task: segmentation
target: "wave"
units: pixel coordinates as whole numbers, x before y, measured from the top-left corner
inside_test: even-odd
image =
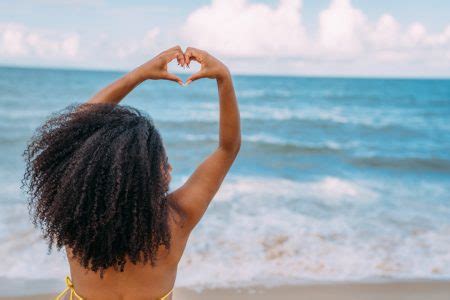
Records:
[[[262,178],[242,178],[234,178],[224,185],[203,222],[193,235],[180,267],[179,284],[186,286],[241,286],[259,284],[266,285],[320,281],[363,280],[369,278],[431,278],[450,277],[450,263],[448,256],[450,225],[448,221],[441,223],[431,214],[423,214],[420,222],[411,221],[406,228],[387,221],[386,212],[391,208],[380,205],[386,191],[380,190],[379,183],[349,180],[333,177],[327,177],[313,181],[299,182],[286,179]],[[433,229],[425,229],[421,221],[433,223]],[[410,198],[415,192],[403,189],[406,199]],[[398,195],[398,186],[391,191]],[[310,205],[317,205],[317,212]]]
[[[350,143],[343,145],[333,141],[329,141],[321,143],[320,142],[316,143],[303,141],[297,141],[286,139],[279,138],[267,135],[261,134],[254,135],[243,136],[243,143],[247,145],[250,144],[255,147],[259,149],[270,151],[269,153],[279,152],[282,154],[288,153],[311,154],[337,154],[354,146],[356,143]]]
[[[271,90],[263,89],[243,89],[245,90],[239,89],[241,90],[237,90],[237,94],[238,98],[252,98],[275,97],[288,98],[292,95],[291,91],[290,91],[286,89],[269,89]]]
[[[242,108],[241,116],[245,119],[255,119],[278,120],[290,120],[294,119],[301,120],[323,120],[332,121],[336,123],[348,123],[349,119],[342,114],[342,110],[338,108],[333,108],[328,110],[320,109],[316,107],[311,107],[299,109],[286,107],[275,107],[265,106],[247,105]]]
[[[384,131],[389,131],[397,129],[413,132],[425,128],[430,129],[430,120],[423,116],[411,114],[400,111],[392,112],[381,109],[380,108],[372,110],[365,108],[356,109],[336,106],[327,108],[317,106],[295,107],[282,107],[264,104],[258,105],[240,103],[240,113],[242,121],[255,121],[288,122],[299,121],[320,127],[351,126],[357,126]],[[218,103],[207,102],[205,103],[199,103],[188,108],[174,113],[173,110],[157,114],[156,120],[160,122],[172,122],[176,123],[187,122],[200,122],[217,123],[219,119],[218,109]],[[440,119],[435,118],[431,125],[438,130],[449,130],[450,126],[444,117]]]
[[[356,158],[351,160],[351,163],[359,167],[365,167],[385,169],[399,170],[404,171],[427,171],[446,172],[450,172],[450,160],[439,158],[434,158],[404,157],[398,158],[373,156],[375,157],[370,157]]]
[[[221,193],[215,199],[220,202],[229,202],[239,198],[241,202],[243,198],[254,203],[256,198],[263,202],[271,201],[290,200],[301,200],[316,203],[334,206],[353,202],[358,203],[376,201],[377,195],[367,182],[347,180],[341,178],[328,176],[315,181],[297,181],[288,179],[278,178],[250,177],[236,177],[221,188]]]
[[[381,108],[371,109],[362,107],[357,109],[340,106],[328,107],[311,106],[299,107],[285,107],[275,106],[276,104],[265,104],[257,105],[245,103],[240,103],[241,120],[256,121],[287,122],[290,121],[313,122],[318,126],[331,126],[354,125],[383,130],[400,129],[406,129],[415,131],[419,128],[430,128],[430,119],[423,115],[413,115],[400,111],[387,111]],[[140,108],[149,113],[153,116],[156,122],[169,125],[189,122],[195,124],[199,122],[209,124],[218,122],[219,118],[219,105],[215,102],[203,102],[193,104],[182,110],[174,110],[173,107],[161,107],[155,110],[147,106]],[[43,120],[51,114],[50,110],[35,109],[31,110],[27,108],[22,109],[14,108],[8,109],[4,108],[0,110],[0,118],[2,123],[10,126],[20,120],[33,121],[33,127],[39,126],[39,122]],[[440,119],[437,115],[433,120],[432,126],[439,130],[449,130],[450,126],[444,117]]]
[[[395,128],[404,128],[412,130],[416,130],[419,128],[430,128],[430,124],[429,119],[420,115],[411,114],[400,111],[388,111],[379,108],[375,109],[361,108],[356,109],[337,106],[334,107],[324,108],[317,106],[311,106],[295,108],[289,107],[276,107],[268,106],[244,105],[242,109],[241,115],[243,119],[254,120],[264,120],[287,121],[294,120],[305,121],[326,122],[336,125],[355,125],[378,129]],[[445,121],[445,116],[440,119],[434,119],[433,126],[437,129],[447,130],[450,129],[449,123]]]
[[[415,189],[403,188],[399,193],[399,187],[370,181],[330,177],[301,181],[279,178],[234,176],[227,179],[212,203],[205,217],[192,234],[179,268],[177,286],[198,287],[227,287],[300,283],[310,281],[358,281],[370,278],[437,278],[450,277],[450,262],[447,251],[450,246],[450,223],[436,218],[432,207],[428,210],[418,210],[410,205],[402,206],[402,211],[383,206],[384,196],[393,193],[394,197],[409,199],[424,187],[416,184]],[[40,238],[38,232],[30,227],[24,219],[26,208],[22,205],[0,213],[11,215],[9,235],[1,239],[0,254],[3,258],[0,277],[15,278],[61,278],[69,271],[64,252],[46,255],[47,247]],[[419,214],[421,218],[410,218],[409,214]],[[179,184],[187,178],[178,178]],[[397,222],[390,222],[393,217]]]
[[[338,154],[342,152],[353,148],[357,146],[357,142],[350,142],[343,145],[335,141],[317,142],[297,141],[263,134],[245,135],[245,133],[242,137],[243,148],[255,148],[262,151],[267,151],[268,154],[273,155],[290,153],[307,154]],[[207,147],[218,142],[218,138],[217,134],[185,134],[178,138],[172,138],[167,140],[167,145],[170,147],[181,147],[182,145],[203,146]]]

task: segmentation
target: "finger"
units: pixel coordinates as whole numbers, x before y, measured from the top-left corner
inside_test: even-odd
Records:
[[[180,49],[180,51],[175,53],[178,64],[178,65],[182,65],[180,66],[184,67],[186,63],[185,64],[185,59],[184,55]]]
[[[177,49],[181,50],[181,47],[179,45],[175,45],[177,46],[174,46],[168,50],[179,50]]]
[[[198,72],[194,74],[193,74],[187,79],[186,84],[187,85],[196,80],[203,78],[204,76],[203,72],[199,71],[201,72]]]
[[[188,48],[185,53],[184,55],[185,57],[186,63],[189,67],[190,62],[193,60],[195,61],[199,61],[199,53],[195,50],[197,49],[192,48]]]
[[[184,54],[186,64],[189,68],[190,60],[190,54],[186,49],[186,52]]]
[[[182,52],[182,50],[180,46],[178,45],[176,46],[175,46],[167,50],[165,50],[169,53]]]
[[[185,52],[184,54],[186,63],[189,67],[190,62],[193,60],[200,62],[201,60],[201,50],[195,49],[197,48],[188,47]]]
[[[180,46],[176,46],[171,49],[174,56],[175,59],[176,57],[179,66],[180,64],[183,68],[185,65],[185,60],[183,52]]]
[[[178,64],[183,66],[185,65],[184,56],[183,52],[180,46],[175,46],[171,48],[165,51],[168,55],[168,63],[175,59],[177,59]]]
[[[183,83],[182,79],[175,75],[171,73],[167,73],[164,78],[168,80],[176,82],[181,85],[183,85]]]

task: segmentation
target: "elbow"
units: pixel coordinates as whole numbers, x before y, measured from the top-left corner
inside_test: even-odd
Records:
[[[240,150],[241,146],[241,140],[239,137],[239,139],[234,146],[232,150],[235,157],[237,156]]]
[[[225,143],[221,143],[219,146],[219,148],[223,150],[227,153],[234,158],[237,156],[240,150],[241,146],[241,138],[239,135],[239,138],[231,142]]]

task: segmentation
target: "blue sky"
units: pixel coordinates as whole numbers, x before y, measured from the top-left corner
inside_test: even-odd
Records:
[[[129,69],[167,47],[178,44],[184,47],[191,45],[206,49],[220,57],[237,73],[316,75],[450,77],[450,1],[438,0],[421,1],[317,0],[220,0],[162,1],[52,0],[30,1],[0,1],[0,64],[11,65],[88,68],[101,69]]]

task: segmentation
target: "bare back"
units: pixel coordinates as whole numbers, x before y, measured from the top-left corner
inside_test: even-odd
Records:
[[[101,279],[99,273],[95,273],[82,267],[76,259],[72,258],[72,254],[70,248],[66,247],[66,251],[68,259],[72,281],[77,293],[87,299],[106,300],[140,300],[159,299],[173,289],[176,277],[178,264],[182,256],[188,239],[189,233],[183,227],[182,219],[177,215],[169,218],[169,224],[171,232],[171,241],[170,250],[160,247],[157,260],[155,265],[138,263],[136,265],[128,261],[123,272],[111,268],[104,271],[104,277]],[[173,299],[171,295],[166,299]]]

